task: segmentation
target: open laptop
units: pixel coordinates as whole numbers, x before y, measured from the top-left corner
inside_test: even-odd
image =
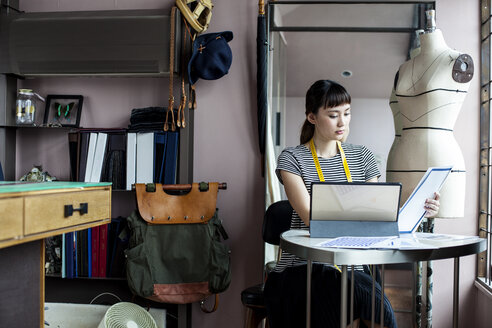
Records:
[[[393,183],[343,182],[339,183],[325,182],[313,182],[311,188],[310,237],[332,238],[346,236],[399,236],[398,222],[399,208],[402,187],[400,183]]]

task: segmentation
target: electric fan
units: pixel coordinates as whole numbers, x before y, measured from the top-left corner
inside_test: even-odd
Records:
[[[104,317],[97,328],[157,328],[157,324],[151,315],[144,309],[137,304],[126,302],[119,302],[110,307],[106,312]]]

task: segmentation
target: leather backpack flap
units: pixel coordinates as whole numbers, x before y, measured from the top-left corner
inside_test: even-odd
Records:
[[[188,193],[180,195],[175,195],[167,193],[162,189],[162,184],[155,184],[155,191],[146,192],[146,184],[135,184],[137,202],[140,215],[147,222],[151,224],[171,224],[194,223],[207,223],[215,214],[218,189],[218,182],[209,182],[207,191],[200,191],[198,183],[193,183],[191,189]]]

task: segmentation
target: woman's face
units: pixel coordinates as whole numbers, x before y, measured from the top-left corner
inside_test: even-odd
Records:
[[[348,130],[351,117],[351,109],[350,104],[345,104],[334,107],[326,108],[320,108],[317,114],[310,113],[307,118],[309,122],[315,125],[315,134],[326,140],[333,140],[342,141],[344,134],[348,134]]]

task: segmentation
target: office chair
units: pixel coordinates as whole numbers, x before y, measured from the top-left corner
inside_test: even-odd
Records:
[[[262,229],[262,235],[264,242],[278,246],[280,243],[280,235],[290,229],[291,218],[293,209],[287,200],[283,200],[274,203],[269,206],[264,217]],[[246,309],[245,328],[257,328],[259,324],[267,316],[263,294],[264,282],[247,288],[241,292],[241,300]]]

